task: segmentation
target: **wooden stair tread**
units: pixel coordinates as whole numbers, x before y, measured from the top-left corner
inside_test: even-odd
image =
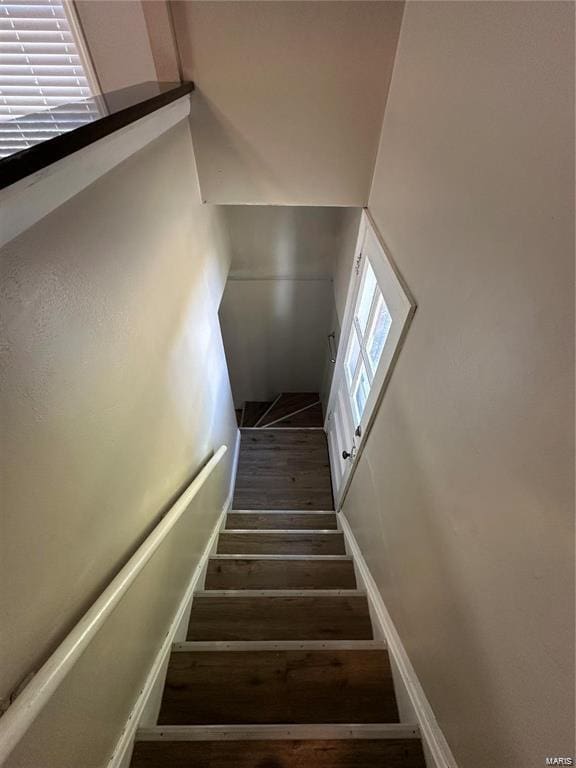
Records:
[[[420,741],[416,739],[347,739],[349,740],[218,741],[136,741],[131,766],[136,768],[208,768],[426,768]]]
[[[235,558],[229,560],[211,559],[208,564],[205,589],[347,589],[356,589],[356,582],[353,561],[328,560],[324,561],[312,560],[273,560],[239,559]]]
[[[172,654],[168,667],[165,689],[158,721],[159,725],[214,724],[254,724],[329,723],[395,723],[399,721],[388,654],[385,650],[255,651],[178,652]]]
[[[254,427],[256,423],[265,413],[270,407],[272,405],[272,401],[265,402],[263,401],[246,401],[244,406],[241,427]]]
[[[194,641],[225,640],[367,640],[374,639],[366,595],[333,596],[317,595],[291,597],[285,596],[212,596],[205,592],[202,597],[193,599],[188,630],[187,639]]]
[[[290,415],[297,411],[308,406],[312,405],[320,400],[319,393],[282,393],[270,410],[255,425],[259,427],[265,427],[273,422]]]
[[[281,429],[292,428],[323,428],[324,423],[322,406],[321,402],[317,402],[303,410],[298,411],[287,416],[276,422],[270,426],[264,428],[268,429],[275,428]]]
[[[333,503],[328,451],[326,435],[323,430],[271,429],[242,430],[233,508],[247,510],[333,510]]]
[[[317,513],[295,513],[285,512],[275,513],[241,512],[229,512],[227,516],[225,530],[244,529],[252,528],[257,529],[304,529],[337,529],[337,520],[335,512]]]
[[[318,533],[314,532],[291,532],[287,533],[274,531],[242,533],[224,530],[220,533],[217,548],[217,554],[264,554],[341,555],[345,554],[345,548],[343,534],[339,532]]]

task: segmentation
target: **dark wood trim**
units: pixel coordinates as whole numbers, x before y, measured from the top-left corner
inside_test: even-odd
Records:
[[[92,122],[11,155],[0,160],[0,189],[5,188],[26,177],[41,170],[116,131],[192,92],[195,86],[191,81],[183,83],[146,83],[94,97],[95,101],[102,99],[109,109],[113,103],[119,105],[114,111]],[[58,107],[51,111],[57,114]]]

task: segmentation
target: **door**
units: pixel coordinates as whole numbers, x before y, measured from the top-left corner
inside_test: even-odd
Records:
[[[399,347],[415,309],[415,304],[403,286],[377,234],[369,215],[364,211],[362,216],[334,373],[328,405],[325,427],[328,437],[332,478],[336,507],[340,508],[349,484],[355,463],[358,459],[392,370]]]

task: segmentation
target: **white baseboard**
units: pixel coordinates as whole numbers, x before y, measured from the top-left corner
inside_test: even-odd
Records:
[[[167,668],[173,643],[185,641],[194,592],[203,587],[209,557],[215,550],[219,533],[225,522],[226,516],[232,505],[238,463],[241,432],[237,430],[228,495],[180,603],[161,646],[157,653],[141,691],[138,696],[108,763],[108,768],[129,768],[136,732],[139,727],[152,727],[156,724],[162,696]]]
[[[456,761],[438,723],[394,624],[344,513],[340,512],[338,516],[341,529],[344,534],[348,554],[353,555],[357,575],[359,582],[358,587],[365,589],[367,594],[376,637],[386,642],[392,667],[401,720],[415,720],[419,727],[428,768],[458,768]]]

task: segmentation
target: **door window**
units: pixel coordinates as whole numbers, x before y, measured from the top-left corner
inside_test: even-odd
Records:
[[[357,269],[352,270],[335,372],[332,382],[327,419],[331,471],[336,504],[340,508],[348,488],[353,470],[370,429],[375,411],[386,386],[396,355],[397,349],[416,306],[406,291],[384,249],[368,216],[363,213],[354,260]]]
[[[366,257],[353,316],[353,321],[345,364],[352,409],[357,426],[361,421],[384,347],[392,325],[392,318],[385,301],[370,260]]]
[[[392,324],[392,318],[380,290],[377,288],[378,297],[373,322],[368,336],[366,345],[370,364],[373,373],[376,371]]]

